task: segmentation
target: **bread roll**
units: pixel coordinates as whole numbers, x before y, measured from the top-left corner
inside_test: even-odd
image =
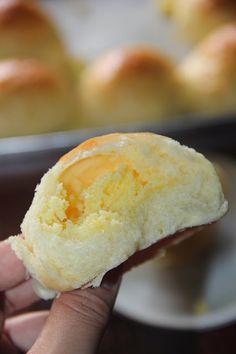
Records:
[[[145,249],[159,241],[163,241],[168,235],[172,235],[179,231],[215,221],[225,214],[227,207],[218,177],[212,164],[201,155],[169,138],[149,133],[135,133],[133,134],[114,134],[90,139],[62,157],[50,171],[46,173],[37,189],[31,206],[22,223],[22,236],[11,237],[9,241],[13,249],[40,286],[37,290],[41,297],[52,296],[56,293],[89,286],[99,286],[105,273],[124,262],[138,251]],[[52,290],[47,293],[45,288]]]
[[[9,60],[7,61],[0,61],[0,137],[44,133],[54,131],[68,127],[73,119],[74,108],[72,99],[68,89],[68,85],[64,78],[58,72],[43,64],[34,60]]]
[[[192,42],[198,41],[202,39],[211,31],[215,29],[219,26],[231,21],[236,20],[236,4],[235,0],[164,0],[162,1],[164,11],[178,26],[183,36]]]
[[[42,12],[37,3],[32,0],[0,0],[0,59],[9,58],[36,58],[55,66],[61,65],[64,60],[64,52],[62,44],[57,32],[49,18]]]
[[[157,261],[160,266],[173,268],[177,266],[186,266],[186,265],[196,261],[197,258],[201,262],[201,257],[209,253],[209,251],[213,248],[215,243],[217,239],[216,236],[220,223],[213,223],[199,231],[197,235],[193,237],[186,237],[186,239],[181,240],[182,242],[176,244],[174,243],[170,244],[170,246],[166,248],[165,253],[163,257],[158,257]],[[228,189],[229,185],[227,175],[223,169],[218,163],[214,163],[215,169],[219,177],[222,187],[224,195],[228,196]]]
[[[224,26],[215,31],[206,38],[181,64],[179,70],[179,74],[182,78],[186,91],[186,95],[189,101],[189,110],[196,112],[211,112],[215,113],[236,111],[236,101],[235,97],[236,93],[236,23],[232,23]]]
[[[85,69],[81,76],[79,91],[79,101],[83,111],[84,123],[87,126],[95,126],[144,121],[153,121],[164,120],[168,117],[172,117],[181,111],[180,88],[180,84],[177,77],[174,66],[168,59],[162,56],[154,50],[143,48],[121,48],[112,50],[98,58]]]

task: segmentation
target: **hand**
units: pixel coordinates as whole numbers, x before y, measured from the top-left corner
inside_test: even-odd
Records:
[[[50,311],[40,311],[28,313],[8,318],[17,311],[27,307],[35,302],[40,300],[32,289],[31,279],[25,281],[26,275],[26,271],[21,261],[17,258],[7,242],[0,242],[0,353],[9,354],[16,354],[21,350],[29,353],[46,354],[93,354],[95,353],[109,318],[119,288],[120,280],[120,274],[119,270],[115,270],[109,273],[103,282],[101,287],[94,289],[90,288],[83,290],[77,290],[61,294],[59,298],[54,300]]]

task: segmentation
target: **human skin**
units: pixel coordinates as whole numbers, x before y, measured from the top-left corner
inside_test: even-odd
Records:
[[[16,311],[22,310],[40,300],[33,291],[32,286],[31,279],[26,280],[26,271],[22,263],[16,256],[7,242],[0,242],[0,353],[13,354],[19,353],[20,350],[31,354],[35,353],[62,354],[66,353],[91,354],[95,353],[106,326],[118,292],[120,281],[120,269],[114,270],[107,275],[102,283],[101,287],[94,289],[90,288],[83,290],[76,290],[61,294],[58,298],[54,300],[50,311],[41,311],[26,313],[8,318],[13,315]]]

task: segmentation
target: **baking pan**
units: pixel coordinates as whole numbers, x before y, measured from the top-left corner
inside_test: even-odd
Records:
[[[0,183],[7,181],[12,178],[15,179],[16,176],[23,176],[35,173],[39,175],[45,171],[64,153],[88,138],[104,134],[120,131],[125,132],[148,131],[169,136],[185,144],[203,152],[207,151],[220,152],[232,155],[236,153],[236,115],[229,114],[224,116],[212,117],[207,116],[199,118],[196,116],[190,116],[163,124],[147,123],[118,126],[101,129],[87,129],[70,132],[57,133],[41,135],[0,139]]]

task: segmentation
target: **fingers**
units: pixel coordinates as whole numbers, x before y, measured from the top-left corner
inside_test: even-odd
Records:
[[[120,282],[117,276],[107,280],[101,287],[93,289],[91,288],[64,293],[60,297],[54,301],[50,314],[41,335],[38,339],[33,347],[29,352],[31,354],[42,354],[46,352],[49,354],[71,354],[75,353],[82,354],[94,354],[98,345],[106,325],[118,291]]]
[[[4,304],[3,308],[5,315],[10,315],[16,311],[28,306],[39,300],[38,296],[34,292],[32,288],[32,280],[25,281],[26,275],[26,271],[22,263],[16,256],[7,242],[0,242],[0,291],[5,291],[4,301],[0,303]],[[0,321],[1,324],[1,318]]]
[[[33,290],[32,285],[32,280],[30,279],[15,287],[5,292],[4,307],[4,312],[7,317],[17,311],[29,306],[38,301],[39,301],[39,297],[37,296]]]
[[[4,242],[0,242],[0,291],[4,291],[9,289],[17,285],[25,280],[26,276],[26,271],[22,263],[16,256],[14,252],[11,248],[9,244],[7,242],[3,241]]]
[[[47,319],[48,315],[48,311],[37,311],[39,312],[34,312],[22,315],[17,316],[6,320],[4,330],[11,342],[18,348],[22,351],[28,351],[32,346],[39,335]],[[45,351],[46,354],[49,351]]]

